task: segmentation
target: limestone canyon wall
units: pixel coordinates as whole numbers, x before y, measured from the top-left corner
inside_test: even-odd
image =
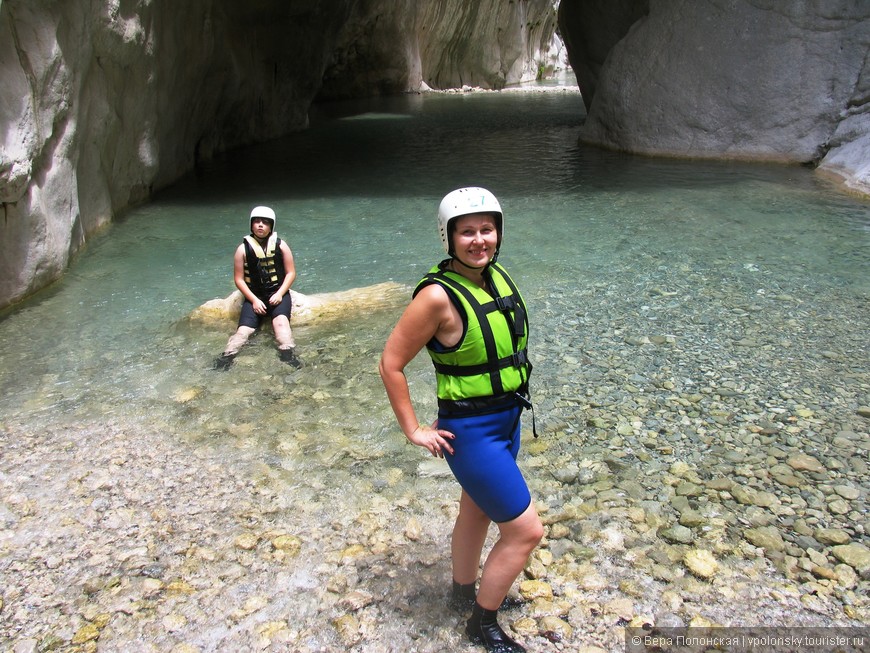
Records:
[[[315,97],[361,96],[467,83],[496,88],[534,75],[538,59],[547,54],[557,20],[551,0],[487,0],[471,3],[459,0],[204,0],[191,3],[164,0],[0,0],[0,223],[0,307],[14,302],[58,279],[87,238],[128,207],[144,199],[218,151],[269,139],[306,127],[308,110]]]
[[[556,16],[550,0],[199,0],[0,0],[0,307],[13,303],[57,279],[89,237],[128,207],[142,201],[214,153],[305,128],[310,104],[317,98],[337,98],[469,85],[497,88],[534,77],[553,40]],[[558,22],[589,111],[580,138],[587,142],[639,153],[810,162],[841,176],[857,191],[870,194],[870,63],[870,3],[863,0],[561,0]]]
[[[870,192],[870,3],[859,0],[696,0],[692,2],[670,2],[651,0],[562,0],[558,20],[589,112],[579,138],[584,142],[636,153],[684,157],[716,157],[818,164],[820,169],[842,178],[846,186],[864,195]]]
[[[320,97],[342,98],[434,88],[441,89],[466,85],[494,89],[536,78],[539,64],[546,62],[556,28],[557,17],[553,0],[518,0],[471,2],[464,1],[365,0],[355,3],[352,15],[333,49],[331,66],[325,73]]]

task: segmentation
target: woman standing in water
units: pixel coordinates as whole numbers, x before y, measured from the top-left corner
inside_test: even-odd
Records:
[[[379,368],[393,411],[408,440],[445,459],[462,488],[459,511],[451,539],[453,586],[450,605],[471,607],[465,631],[472,642],[484,644],[489,652],[514,653],[526,650],[507,635],[497,623],[498,610],[543,534],[543,527],[516,461],[520,445],[520,418],[523,408],[528,406],[528,381],[531,368],[527,355],[528,322],[523,301],[509,274],[496,262],[504,230],[502,209],[493,194],[479,187],[457,189],[444,197],[437,212],[441,241],[449,257],[431,269],[415,289],[414,296],[387,341]],[[431,427],[418,422],[403,369],[426,346],[435,366],[437,381],[438,419]],[[485,559],[478,592],[474,592],[489,523],[495,522],[501,535]]]

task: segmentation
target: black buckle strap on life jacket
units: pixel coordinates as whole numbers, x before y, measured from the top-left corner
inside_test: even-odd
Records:
[[[528,358],[527,349],[523,349],[511,355],[512,366],[518,368],[524,367],[529,364]]]
[[[475,365],[450,365],[433,361],[433,364],[437,372],[451,376],[471,376],[489,373],[497,373],[503,369],[510,367],[515,367],[521,369],[526,366],[531,370],[531,365],[528,361],[527,348],[507,356],[503,357],[493,361],[489,361]]]
[[[525,332],[525,325],[526,317],[524,308],[522,302],[517,301],[514,296],[497,296],[494,300],[498,310],[502,312],[511,324],[513,334],[517,337],[523,336]],[[514,317],[512,321],[510,317],[510,311],[514,311]]]
[[[525,307],[518,289],[511,278],[500,264],[493,264],[493,267],[498,270],[504,282],[507,284],[511,291],[511,299],[515,299],[516,322],[519,324],[527,324],[527,319]]]
[[[517,302],[516,303],[512,296],[496,296],[494,300],[498,309],[503,312],[513,310]]]

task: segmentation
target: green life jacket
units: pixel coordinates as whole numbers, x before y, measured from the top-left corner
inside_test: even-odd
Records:
[[[516,286],[503,267],[496,263],[491,264],[484,273],[494,296],[459,274],[443,269],[443,263],[432,268],[416,286],[415,295],[426,285],[437,284],[444,288],[458,310],[463,319],[463,333],[458,343],[452,347],[446,347],[433,338],[426,347],[436,369],[438,399],[452,401],[526,391],[531,368],[527,355],[528,321],[524,302]]]
[[[244,266],[244,280],[254,294],[262,298],[275,292],[282,284],[286,275],[284,267],[283,256],[280,250],[281,241],[274,232],[270,234],[264,249],[252,235],[244,236],[245,255]]]

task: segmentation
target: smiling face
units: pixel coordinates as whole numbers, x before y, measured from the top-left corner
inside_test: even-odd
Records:
[[[453,224],[452,240],[454,257],[461,263],[471,268],[484,268],[496,254],[498,243],[498,235],[495,218],[490,214],[470,214],[456,218]]]

